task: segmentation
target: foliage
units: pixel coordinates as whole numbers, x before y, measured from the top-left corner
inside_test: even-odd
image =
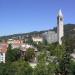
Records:
[[[26,51],[25,56],[25,60],[28,61],[32,61],[32,60],[35,56],[35,52],[33,48],[28,48]]]
[[[73,61],[71,60],[70,68],[72,73],[72,75],[75,75],[75,61]]]
[[[11,45],[9,45],[8,48],[6,55],[6,61],[8,62],[12,62],[18,60],[20,58],[19,49],[15,48],[16,49],[12,49]]]
[[[25,42],[31,45],[33,45],[33,41],[32,38],[30,38]]]
[[[41,62],[46,63],[46,57],[47,59],[46,51],[42,50],[44,51],[41,51],[38,57],[38,62],[41,63],[39,62],[43,63]]]
[[[12,63],[9,71],[10,71],[9,74],[9,75],[13,74],[11,75],[32,75],[33,70],[32,69],[29,65],[29,64],[24,61],[20,60],[21,61],[17,61]]]
[[[58,56],[59,62],[58,61],[59,65],[59,69],[58,73],[60,73],[60,75],[71,75],[71,68],[70,70],[71,59],[69,51],[68,52],[69,49],[64,47],[61,51],[63,52],[60,52],[60,55],[58,52]],[[62,51],[62,50],[63,50],[64,51]]]
[[[8,74],[9,72],[10,63],[4,63],[6,64],[0,63],[0,75],[10,75]]]
[[[46,50],[41,50],[40,55],[38,57],[38,63],[34,70],[34,75],[54,75],[55,74],[56,64],[52,62],[48,62],[47,59],[47,54]]]
[[[26,61],[19,60],[19,61],[8,63],[4,64],[0,64],[0,75],[32,75],[33,70],[28,63],[24,62]]]
[[[59,60],[63,58],[65,51],[65,50],[64,46],[58,45],[57,45],[54,51],[54,54]]]
[[[36,67],[34,71],[34,75],[48,75],[48,72],[47,67],[45,63],[39,63]]]

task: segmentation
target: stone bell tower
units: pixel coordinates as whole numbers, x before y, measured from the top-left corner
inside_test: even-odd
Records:
[[[63,15],[60,9],[57,16],[57,37],[59,45],[63,44],[62,43],[62,38],[64,35],[64,29],[63,31],[64,21]]]

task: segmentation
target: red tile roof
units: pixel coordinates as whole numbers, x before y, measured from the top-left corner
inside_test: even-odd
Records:
[[[0,43],[0,52],[5,53],[6,53],[8,46],[8,44],[6,43]]]

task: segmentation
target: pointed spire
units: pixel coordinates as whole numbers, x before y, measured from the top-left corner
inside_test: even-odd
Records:
[[[58,13],[58,16],[63,16],[61,9],[60,9]]]

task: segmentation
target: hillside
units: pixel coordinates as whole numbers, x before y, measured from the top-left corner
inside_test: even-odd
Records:
[[[23,38],[30,37],[36,35],[40,35],[45,32],[49,30],[45,30],[43,31],[37,31],[26,33],[19,34],[15,34],[7,36],[1,36],[0,39],[4,39],[13,38]],[[68,24],[64,25],[64,33],[66,37],[68,35],[70,37],[74,37],[75,35],[75,24]],[[52,30],[57,32],[57,28],[56,27],[52,29]]]
[[[48,31],[49,30],[45,30],[41,31],[35,31],[27,33],[16,34],[5,36],[1,36],[0,39],[5,39],[14,38],[21,39],[19,38],[23,39],[28,37],[40,35],[41,37],[41,34]]]

